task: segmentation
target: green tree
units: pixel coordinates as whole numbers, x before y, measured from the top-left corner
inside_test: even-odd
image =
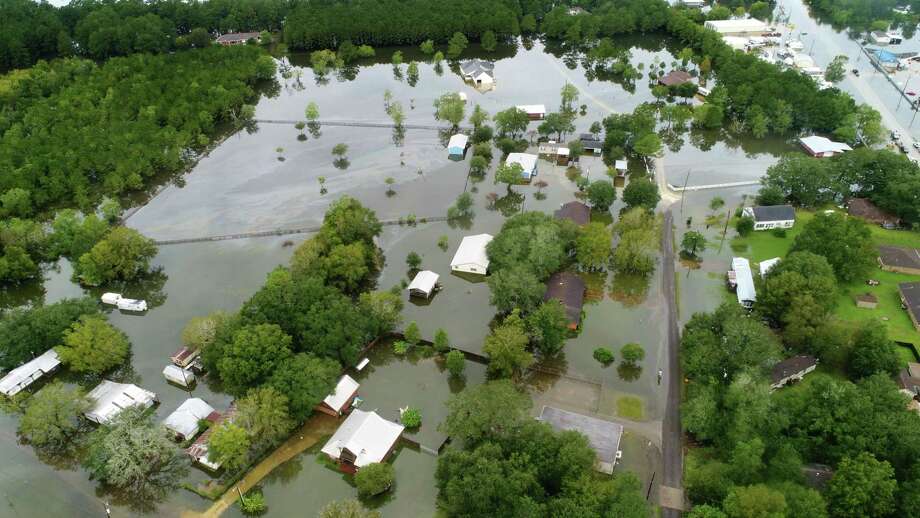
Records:
[[[122,332],[108,323],[104,317],[92,315],[87,315],[82,317],[67,330],[63,332],[62,345],[55,348],[62,362],[75,372],[101,374],[125,362],[129,354],[130,344],[126,335]]]
[[[529,123],[529,118],[526,112],[515,107],[513,107],[502,111],[497,112],[493,118],[496,128],[501,136],[509,135],[511,138],[515,138],[526,130]]]
[[[240,500],[240,507],[244,514],[249,515],[256,515],[263,514],[267,509],[267,504],[261,490],[253,489],[246,494],[245,498],[241,497]]]
[[[80,257],[75,267],[75,274],[83,285],[96,286],[108,282],[119,280],[127,281],[132,280],[148,272],[150,260],[157,254],[157,248],[153,241],[145,237],[135,230],[127,227],[116,227],[104,239],[93,246],[91,250]]]
[[[401,411],[400,420],[405,427],[410,429],[417,428],[421,425],[422,417],[420,410],[413,407],[409,407]]]
[[[337,143],[332,149],[332,154],[339,157],[342,157],[346,155],[348,150],[348,145],[343,143]]]
[[[894,375],[901,364],[893,341],[888,337],[887,328],[883,323],[877,320],[867,320],[858,327],[853,336],[853,342],[849,362],[848,369],[852,376],[856,378],[871,376],[877,372],[881,372]]]
[[[363,507],[361,503],[355,500],[343,500],[341,501],[333,501],[325,505],[321,510],[319,514],[319,518],[380,518],[380,512],[373,510],[369,510]]]
[[[403,63],[403,55],[401,51],[397,50],[395,51],[394,51],[391,57],[391,62],[394,67],[397,67]]]
[[[646,158],[659,157],[662,152],[662,146],[661,139],[655,133],[649,133],[637,139],[633,145],[633,150],[639,155]]]
[[[616,201],[616,190],[611,181],[605,180],[596,180],[589,185],[586,192],[589,201],[593,209],[598,210],[609,210],[610,206]]]
[[[579,91],[577,87],[570,83],[567,82],[562,88],[560,94],[561,101],[560,102],[560,111],[564,113],[573,113],[575,110],[574,106],[577,102],[579,97]]]
[[[605,366],[610,364],[615,360],[615,356],[613,352],[608,348],[604,347],[598,347],[593,351],[592,355],[594,359]]]
[[[183,329],[181,336],[183,345],[194,350],[200,350],[205,348],[214,343],[217,335],[218,327],[228,318],[227,314],[221,311],[216,311],[204,317],[192,317]]]
[[[414,251],[410,251],[406,259],[406,263],[410,270],[415,270],[419,269],[422,263],[422,260],[418,253]]]
[[[750,7],[750,13],[751,17],[765,21],[770,19],[772,16],[772,9],[771,5],[766,2],[762,1],[757,1],[752,3]]]
[[[895,508],[895,491],[897,487],[893,469],[887,461],[879,461],[871,454],[863,452],[852,458],[847,457],[842,460],[828,485],[827,496],[829,510],[832,516],[846,518],[866,517],[870,518],[888,516]]]
[[[842,81],[846,75],[846,65],[849,59],[847,55],[839,55],[834,57],[830,63],[826,67],[824,76],[826,80],[832,83],[836,83]]]
[[[612,246],[612,235],[602,223],[592,222],[580,228],[575,244],[575,253],[578,264],[581,268],[591,271],[600,270],[604,270],[610,261]]]
[[[448,41],[448,49],[447,54],[450,59],[457,59],[468,46],[468,40],[464,34],[460,32],[455,32]]]
[[[488,161],[483,157],[479,155],[472,156],[470,163],[470,174],[475,176],[479,176],[483,175],[486,171],[488,167]]]
[[[696,257],[697,252],[701,252],[705,250],[706,246],[706,241],[704,236],[700,232],[694,231],[687,231],[684,235],[681,241],[681,250],[683,254],[689,257]]]
[[[727,516],[720,508],[705,504],[703,505],[694,505],[686,516],[689,518],[727,518]]]
[[[531,419],[529,414],[532,402],[529,396],[519,390],[510,380],[495,380],[463,390],[450,398],[447,403],[448,415],[438,428],[455,440],[472,444],[495,437],[507,436]]]
[[[320,115],[318,106],[314,101],[310,101],[305,109],[305,118],[311,122],[315,122],[319,119]]]
[[[536,308],[542,299],[545,289],[545,284],[528,269],[523,267],[517,267],[509,269],[499,269],[487,277],[487,282],[490,289],[490,302],[499,312],[506,313],[516,309],[528,312]]]
[[[657,186],[650,179],[639,179],[631,180],[625,188],[623,194],[623,200],[628,209],[639,207],[643,207],[650,211],[656,207],[660,199],[660,195]]]
[[[614,231],[619,236],[619,241],[613,255],[613,264],[618,271],[640,275],[646,275],[655,270],[654,258],[658,247],[658,226],[652,214],[644,208],[638,207],[627,211],[621,216],[620,220],[614,227]]]
[[[262,451],[278,444],[286,438],[295,425],[289,411],[288,398],[272,386],[251,389],[237,404],[238,413],[234,422],[243,428],[248,434],[251,442],[257,451]]]
[[[781,518],[785,516],[787,506],[783,494],[762,484],[748,486],[736,486],[731,489],[723,504],[723,509],[729,518]]]
[[[427,39],[420,44],[420,49],[422,53],[427,54],[433,54],[435,50],[434,45],[434,41],[430,39]]]
[[[542,356],[552,356],[561,351],[568,333],[568,320],[564,306],[557,299],[551,299],[543,303],[527,316],[525,320],[527,330],[534,347]]]
[[[450,122],[454,128],[458,127],[465,117],[465,103],[456,92],[444,93],[437,99],[434,102],[436,120],[444,120]]]
[[[305,353],[299,353],[277,365],[267,383],[287,398],[287,404],[290,416],[295,422],[301,422],[311,415],[315,406],[333,391],[341,374],[341,368],[338,362],[330,358],[321,358]]]
[[[226,390],[234,394],[244,394],[247,389],[263,382],[274,372],[276,367],[284,364],[291,356],[291,338],[277,324],[260,324],[247,326],[236,331],[218,363],[218,372]]]
[[[500,325],[496,327],[490,335],[486,337],[483,351],[489,359],[489,372],[500,377],[510,377],[518,374],[530,366],[533,362],[533,355],[525,349],[529,342],[525,329],[525,325],[519,314],[519,310],[514,310]]]
[[[9,217],[19,217],[26,218],[32,215],[33,210],[31,197],[31,193],[25,189],[16,187],[8,190],[0,196],[0,205],[1,213]]]
[[[208,454],[209,460],[218,464],[230,472],[238,472],[247,466],[249,461],[250,440],[247,431],[233,422],[225,422],[214,430],[209,439],[208,446]]]
[[[50,237],[50,244],[54,255],[62,255],[75,261],[91,250],[95,244],[101,240],[109,230],[109,225],[94,214],[82,217],[75,211],[71,209],[64,209],[56,214],[52,226],[53,231]]]
[[[180,480],[188,473],[188,460],[164,434],[160,425],[152,422],[151,417],[144,409],[133,407],[120,411],[109,424],[107,430],[100,430],[93,438],[85,464],[95,479],[129,492],[133,498],[144,500],[156,500],[178,489]]]
[[[496,170],[495,175],[495,179],[496,183],[506,183],[508,193],[511,193],[511,186],[518,183],[522,180],[523,170],[522,166],[517,163],[508,164],[503,162]]]
[[[621,356],[624,362],[634,364],[643,360],[645,356],[645,352],[641,345],[637,343],[626,343],[621,350]]]
[[[779,187],[774,185],[762,187],[758,193],[756,200],[756,204],[766,206],[777,205],[781,205],[786,202],[785,195]]]
[[[370,497],[384,492],[390,489],[395,479],[395,471],[392,465],[387,463],[371,463],[361,468],[355,475],[355,483],[357,487],[359,495],[363,497]]]
[[[80,299],[64,299],[48,305],[14,309],[8,311],[0,316],[0,369],[10,370],[60,344],[62,336],[81,316],[98,314],[99,308],[96,300],[87,297]]]
[[[362,293],[359,297],[359,310],[368,317],[368,321],[372,326],[372,337],[376,338],[391,332],[401,324],[402,316],[403,300],[397,293],[379,292]]]
[[[737,219],[735,224],[735,228],[738,234],[742,237],[746,237],[751,234],[754,230],[755,222],[753,218],[748,216],[744,216]]]
[[[417,345],[421,341],[421,337],[419,328],[416,322],[412,320],[407,326],[404,332],[404,336],[407,342],[411,345]]]
[[[452,377],[461,377],[465,369],[466,361],[463,353],[458,350],[452,350],[446,355],[445,364]]]
[[[23,438],[35,447],[52,451],[61,451],[73,445],[73,439],[81,429],[81,415],[92,407],[90,403],[80,389],[67,389],[61,382],[53,382],[43,388],[27,400],[23,415],[20,421],[18,431]]]
[[[469,121],[475,129],[481,128],[489,119],[489,113],[485,110],[478,104],[475,104],[472,112],[469,117]]]
[[[483,49],[489,52],[494,51],[497,45],[497,39],[494,32],[489,29],[482,34],[481,39],[481,44]]]
[[[824,256],[834,270],[837,277],[841,282],[851,282],[864,276],[876,263],[877,252],[871,238],[871,234],[865,223],[860,218],[847,218],[837,212],[828,214],[823,212],[815,215],[813,219],[807,223],[793,242],[790,252],[807,251]]]
[[[435,333],[434,338],[433,345],[435,350],[439,352],[447,352],[450,348],[449,338],[447,332],[442,328],[438,328]]]

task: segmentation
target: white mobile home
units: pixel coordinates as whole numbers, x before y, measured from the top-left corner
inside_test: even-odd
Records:
[[[162,372],[166,380],[186,388],[193,386],[196,380],[195,374],[191,371],[180,367],[176,365],[171,364],[164,367]]]
[[[735,289],[739,304],[749,309],[756,300],[756,293],[753,279],[750,267],[749,261],[744,258],[736,257],[732,259],[732,272],[734,272],[734,277],[736,285]]]
[[[94,406],[83,415],[89,420],[101,424],[108,424],[120,411],[130,407],[136,407],[149,408],[156,402],[157,398],[156,394],[132,384],[125,384],[104,380],[89,393],[87,397],[93,402]]]
[[[437,291],[439,275],[431,271],[425,270],[417,273],[416,275],[408,287],[409,295],[425,298],[430,298],[433,293]]]
[[[176,439],[180,441],[186,441],[198,434],[200,421],[205,420],[216,410],[203,400],[199,398],[190,398],[185,401],[172,413],[163,421],[163,426],[168,430],[175,434]]]
[[[493,238],[493,236],[488,234],[481,234],[477,235],[469,236],[464,237],[458,249],[450,263],[452,271],[459,272],[480,274],[485,275],[488,269],[489,261],[486,251],[486,247]]]
[[[12,370],[0,380],[0,393],[10,397],[15,395],[29,386],[37,380],[45,375],[50,373],[57,369],[61,363],[60,359],[54,349],[50,349],[43,354],[24,364]]]

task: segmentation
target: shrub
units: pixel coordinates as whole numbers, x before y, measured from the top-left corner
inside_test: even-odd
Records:
[[[395,354],[399,355],[403,355],[407,352],[409,347],[409,343],[402,341],[396,341],[393,345],[393,349]]]
[[[604,347],[598,347],[593,351],[593,355],[594,359],[603,364],[608,365],[614,361],[615,357],[614,353],[608,348]]]
[[[449,239],[447,235],[441,235],[438,240],[437,245],[442,251],[446,251],[448,247],[449,241],[448,242]]]
[[[434,348],[439,352],[445,352],[449,350],[449,338],[447,333],[444,329],[440,328],[435,332],[434,339]]]
[[[240,507],[243,513],[247,515],[256,515],[264,513],[267,509],[267,505],[264,497],[261,491],[254,491],[256,490],[248,492],[250,493],[244,498],[240,498]]]
[[[462,376],[466,364],[464,354],[457,350],[451,350],[446,357],[446,366],[452,376],[457,377]]]
[[[772,232],[773,235],[778,238],[783,238],[787,237],[787,230],[783,228],[774,228]]]
[[[407,265],[410,269],[415,270],[421,266],[422,260],[418,253],[412,251],[407,255],[406,262]]]
[[[738,219],[735,226],[736,230],[740,236],[745,237],[749,235],[754,229],[754,219],[748,216],[745,216]]]
[[[403,411],[401,415],[401,421],[403,425],[407,428],[416,428],[420,426],[422,419],[421,411],[414,407],[410,407]]]
[[[635,363],[641,361],[645,356],[645,352],[641,345],[637,343],[626,343],[621,350],[621,355],[624,362],[631,363]]]
[[[404,332],[405,341],[412,345],[417,345],[421,339],[420,331],[418,326],[416,322],[412,320],[407,326]]]
[[[361,468],[355,475],[355,482],[360,496],[367,497],[373,496],[387,491],[392,486],[395,476],[394,470],[392,465],[384,463],[372,463]]]

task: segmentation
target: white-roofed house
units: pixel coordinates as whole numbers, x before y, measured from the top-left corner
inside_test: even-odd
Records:
[[[107,424],[121,411],[127,408],[133,407],[150,408],[157,400],[156,394],[135,385],[118,383],[108,380],[104,380],[86,396],[93,402],[93,407],[84,414],[88,420],[101,424]]]
[[[348,375],[343,375],[338,382],[332,393],[326,396],[322,402],[316,406],[315,410],[337,417],[342,415],[347,412],[352,405],[357,395],[360,384]]]
[[[798,139],[800,143],[809,154],[814,157],[831,157],[837,154],[841,154],[847,151],[852,151],[851,147],[845,143],[832,141],[825,137],[813,135]]]
[[[774,258],[769,259],[759,262],[759,268],[761,277],[765,277],[770,270],[778,263],[782,260],[778,257]]]
[[[494,82],[494,64],[485,60],[477,59],[471,59],[460,63],[460,69],[462,77],[466,80],[478,86],[485,87],[491,87]]]
[[[354,409],[330,439],[323,447],[321,451],[338,463],[342,471],[352,473],[369,464],[382,462],[390,455],[404,430],[404,426],[384,419],[375,412]]]
[[[166,380],[182,387],[187,388],[195,384],[196,379],[195,375],[192,371],[170,364],[165,366],[162,372]]]
[[[732,260],[732,272],[734,273],[735,289],[737,297],[739,303],[746,308],[750,308],[756,300],[756,293],[749,261],[744,258],[734,257]]]
[[[478,234],[480,235],[465,236],[461,242],[456,253],[450,263],[452,271],[459,272],[472,273],[486,275],[488,270],[489,260],[486,251],[486,247],[493,238],[491,234]]]
[[[26,363],[13,369],[0,380],[0,392],[6,396],[11,397],[28,387],[37,380],[45,375],[50,373],[57,369],[61,363],[57,353],[53,349],[49,349],[48,351]]]
[[[185,401],[163,421],[163,426],[168,430],[175,434],[175,439],[181,442],[191,439],[198,434],[200,429],[199,422],[208,418],[216,410],[203,400],[199,398],[190,398]]]
[[[426,298],[430,298],[438,289],[438,283],[439,275],[436,273],[428,270],[424,270],[417,273],[408,287],[409,296],[414,296]]]
[[[530,120],[543,120],[546,115],[546,109],[545,105],[541,104],[535,105],[520,105],[516,106],[517,109],[526,112]]]
[[[206,419],[211,422],[211,426],[194,441],[195,442],[184,451],[192,458],[194,462],[203,467],[215,472],[220,469],[222,463],[209,459],[209,443],[211,434],[226,422],[232,422],[235,418],[237,411],[235,403],[231,403],[227,411],[222,414],[216,411],[212,412]]]
[[[448,143],[448,148],[449,158],[455,160],[462,160],[468,145],[468,136],[462,133],[458,133],[451,136]]]
[[[527,153],[510,153],[505,161],[506,165],[519,164],[522,169],[521,178],[529,181],[532,177],[537,175],[537,160],[539,156]]]

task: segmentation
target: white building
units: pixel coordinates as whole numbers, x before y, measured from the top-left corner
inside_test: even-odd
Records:
[[[354,409],[330,439],[323,447],[321,451],[340,464],[344,468],[357,469],[373,463],[378,463],[384,460],[392,451],[405,428],[401,425],[384,419],[375,412]]]
[[[782,260],[778,257],[773,258],[769,259],[759,262],[759,269],[761,277],[765,277],[770,270],[778,263]]]
[[[879,45],[889,45],[891,41],[890,35],[885,32],[881,31],[874,31],[870,33],[869,38],[870,42]]]
[[[196,380],[195,374],[191,371],[180,367],[176,365],[171,364],[164,367],[162,372],[166,380],[186,388],[192,386]]]
[[[464,79],[476,85],[485,86],[491,86],[494,82],[494,64],[485,60],[477,59],[470,60],[461,62],[460,67],[461,73]]]
[[[198,434],[199,428],[199,422],[208,418],[216,410],[203,400],[199,398],[190,398],[185,401],[163,421],[163,426],[168,430],[174,433],[178,441],[186,441]]]
[[[486,251],[486,247],[493,238],[491,234],[478,234],[480,235],[465,236],[461,242],[458,249],[450,263],[452,271],[486,275],[488,269],[489,261]]]
[[[25,389],[41,377],[54,371],[60,366],[61,362],[58,355],[54,349],[50,349],[43,354],[20,366],[12,370],[0,380],[0,392],[6,396],[11,397]]]
[[[795,220],[795,209],[790,205],[778,205],[774,206],[765,206],[745,207],[742,212],[743,216],[754,218],[754,230],[769,230],[777,228],[790,228],[794,226]]]
[[[148,308],[145,300],[132,299],[124,298],[121,294],[108,292],[101,295],[101,300],[104,304],[115,305],[119,310],[140,312],[147,311]]]
[[[810,135],[812,136],[803,137],[798,140],[803,147],[811,156],[820,158],[825,157],[831,157],[838,154],[853,150],[850,146],[845,143],[832,141],[825,137]]]
[[[439,277],[437,273],[427,270],[418,272],[408,287],[409,295],[426,298],[430,298],[437,288],[437,284]]]
[[[322,402],[317,406],[317,410],[335,416],[339,416],[345,413],[351,405],[356,397],[360,384],[348,375],[343,375],[338,382],[332,393],[326,396]]]
[[[766,32],[769,32],[769,27],[763,22],[759,20],[751,18],[751,19],[713,20],[704,22],[704,27],[715,31],[720,34],[727,35],[745,35],[749,34],[756,35],[761,35]]]
[[[749,309],[756,300],[756,292],[749,262],[746,258],[733,257],[732,262],[732,270],[735,275],[736,288],[736,293],[739,304]]]
[[[515,108],[519,110],[525,112],[531,120],[543,120],[547,112],[545,105],[541,104],[536,105],[519,105]]]
[[[456,159],[462,159],[468,144],[468,136],[461,133],[459,133],[451,136],[448,142],[448,148],[449,158]]]
[[[505,161],[506,165],[510,165],[517,164],[521,166],[522,170],[521,176],[525,180],[529,181],[532,177],[537,175],[537,162],[539,156],[527,153],[510,153]],[[558,152],[560,148],[557,148],[557,154]]]
[[[104,380],[89,393],[87,397],[92,401],[94,406],[83,415],[89,420],[101,424],[107,424],[122,410],[133,407],[149,408],[156,402],[157,398],[156,394],[141,388],[133,384],[125,384]]]

